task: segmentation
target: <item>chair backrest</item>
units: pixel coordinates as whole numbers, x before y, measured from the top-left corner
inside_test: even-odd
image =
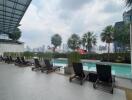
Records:
[[[6,61],[10,61],[10,60],[9,56],[6,56]]]
[[[51,65],[49,60],[48,59],[44,59],[45,66],[48,67],[52,67],[52,65]]]
[[[110,65],[96,64],[97,76],[100,81],[102,81],[107,82],[112,81],[111,68],[111,66]]]
[[[38,59],[34,59],[35,66],[40,66],[40,63]]]
[[[10,61],[13,61],[12,57],[10,55]]]
[[[22,63],[20,57],[17,57],[16,62],[18,63]]]
[[[10,60],[9,56],[6,56],[5,58],[5,62],[10,62]]]
[[[83,71],[83,67],[82,63],[73,63],[73,69],[75,74],[79,76],[83,74],[84,72]]]
[[[1,60],[4,61],[5,59],[5,57],[1,56]]]
[[[4,60],[3,59],[2,55],[1,57],[0,55],[0,61]]]
[[[24,57],[21,57],[22,62],[26,62],[25,61]]]

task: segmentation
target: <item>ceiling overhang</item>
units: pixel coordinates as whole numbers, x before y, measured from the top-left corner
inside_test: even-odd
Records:
[[[20,22],[26,11],[28,7],[32,0],[0,0],[0,34],[9,34],[14,32],[16,28],[17,27],[18,27]]]

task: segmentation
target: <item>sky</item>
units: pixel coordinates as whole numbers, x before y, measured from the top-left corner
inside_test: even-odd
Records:
[[[35,48],[44,45],[51,45],[51,37],[55,34],[57,33],[61,35],[63,42],[63,43],[67,43],[67,39],[74,33],[78,34],[80,37],[85,33],[89,31],[93,32],[97,35],[98,41],[97,40],[98,45],[103,43],[99,39],[100,34],[104,28],[108,25],[114,25],[114,23],[122,20],[122,15],[126,8],[124,4],[123,0],[32,0],[32,2],[26,12],[21,22],[21,24],[20,28],[22,32],[22,34],[21,41],[25,42],[25,45],[27,45],[31,47],[31,48]]]

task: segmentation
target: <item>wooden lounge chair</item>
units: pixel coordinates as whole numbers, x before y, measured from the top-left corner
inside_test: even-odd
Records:
[[[38,59],[34,59],[34,67],[32,67],[32,71],[40,70],[42,68],[42,64],[41,66],[40,63]]]
[[[74,78],[75,78],[79,80],[80,81],[80,85],[82,85],[84,80],[86,80],[86,75],[84,74],[83,67],[82,63],[73,63],[73,65],[74,75],[69,78],[70,83]]]
[[[12,56],[9,57],[10,63],[14,63],[14,61],[12,57]]]
[[[94,88],[96,89],[98,85],[101,85],[101,87],[105,87],[105,90],[109,90],[111,94],[113,94],[114,82],[115,78],[114,80],[111,73],[111,66],[109,65],[96,64],[97,76],[97,80],[96,81],[93,85]]]
[[[8,64],[10,63],[10,59],[9,56],[6,56],[5,59],[5,63],[9,63]]]
[[[5,58],[2,56],[0,56],[0,60],[1,62],[5,61]]]
[[[45,65],[46,66],[42,68],[41,71],[41,72],[45,72],[45,70],[47,74],[51,72],[53,72],[57,70],[60,70],[60,66],[52,66],[54,65],[50,64],[50,61],[46,59],[44,61]]]
[[[3,60],[1,55],[0,58],[0,62],[4,61]]]
[[[15,65],[20,66],[22,66],[23,65],[21,60],[20,57],[17,57],[15,61]]]
[[[26,66],[31,66],[33,64],[31,62],[27,61],[26,61],[24,57],[21,57],[22,64]]]

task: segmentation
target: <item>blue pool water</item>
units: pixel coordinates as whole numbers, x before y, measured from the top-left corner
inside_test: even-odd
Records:
[[[132,77],[131,72],[131,65],[129,64],[122,64],[110,63],[111,67],[112,65],[112,70],[116,76],[127,78],[131,78]],[[96,69],[96,63],[98,62],[88,62],[84,61],[82,62],[83,64],[83,69],[89,71],[91,69]],[[59,65],[65,67],[63,66],[67,66],[68,63],[67,60],[54,59],[56,60],[53,61],[55,65]]]

